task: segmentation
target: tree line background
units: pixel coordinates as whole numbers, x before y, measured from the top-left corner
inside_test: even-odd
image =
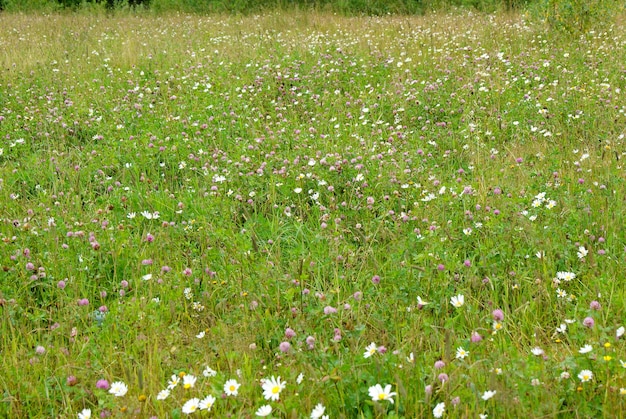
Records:
[[[100,4],[107,9],[120,9],[128,7],[138,7],[158,11],[180,11],[193,13],[204,12],[223,12],[254,13],[276,9],[310,9],[324,11],[339,12],[349,14],[369,14],[373,15],[396,14],[409,14],[424,13],[428,11],[446,9],[452,7],[467,7],[486,12],[521,9],[535,3],[555,3],[555,0],[0,0],[0,5],[6,10],[22,11],[41,10],[52,10],[56,9],[90,7],[94,4]]]

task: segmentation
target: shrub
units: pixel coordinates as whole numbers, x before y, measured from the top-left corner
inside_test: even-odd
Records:
[[[550,28],[573,35],[578,35],[586,33],[593,29],[600,29],[613,23],[620,10],[624,7],[620,1],[614,0],[539,0],[532,9],[533,15],[547,24]]]

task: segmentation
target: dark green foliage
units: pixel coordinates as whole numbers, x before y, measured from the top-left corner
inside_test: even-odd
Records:
[[[56,0],[65,8],[76,8],[80,7],[84,3],[104,3],[107,9],[110,10],[123,7],[127,5],[131,7],[141,6],[139,5],[149,6],[150,0]]]
[[[110,10],[121,7],[127,5],[133,8],[138,6],[142,6],[149,7],[150,3],[150,0],[105,0],[106,8]]]
[[[58,0],[58,1],[63,7],[68,8],[76,8],[80,6],[82,2],[82,0]]]
[[[474,8],[481,11],[514,10],[535,2],[538,0],[0,0],[0,10],[5,9],[17,11],[36,10],[48,10],[59,6],[63,8],[76,9],[85,4],[92,3],[102,4],[107,10],[141,6],[159,13],[163,12],[174,11],[190,13],[232,13],[249,14],[278,9],[284,10],[294,9],[334,12],[349,15],[420,14],[430,10],[444,10],[451,7],[465,7]]]

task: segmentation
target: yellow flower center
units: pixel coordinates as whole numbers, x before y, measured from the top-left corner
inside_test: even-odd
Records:
[[[184,388],[187,389],[191,388],[191,384],[187,383],[188,384],[184,384]]]
[[[380,400],[384,400],[386,395],[384,393],[380,393],[378,396],[379,401]]]
[[[278,386],[274,386],[272,389],[272,393],[275,394],[279,393],[280,389],[280,387]]]
[[[235,390],[235,386],[233,385],[232,384],[229,388],[231,392],[234,392]]]

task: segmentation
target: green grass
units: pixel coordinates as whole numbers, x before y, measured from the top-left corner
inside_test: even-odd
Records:
[[[218,399],[206,416],[251,418],[262,405],[271,404],[274,417],[308,417],[319,402],[331,418],[429,417],[440,402],[449,417],[618,417],[626,415],[626,346],[617,335],[626,311],[623,264],[626,241],[624,230],[625,32],[622,23],[573,38],[530,23],[518,15],[487,15],[465,12],[414,17],[350,18],[314,13],[283,12],[254,16],[126,15],[100,16],[96,14],[0,15],[0,319],[0,417],[76,417],[86,408],[96,417],[181,417],[187,400],[213,395]],[[199,377],[193,388],[174,387],[166,400],[156,400],[173,374]],[[287,382],[277,401],[265,401],[260,381],[275,376]],[[125,382],[129,391],[120,398],[95,385],[100,380]],[[369,388],[390,383],[394,402],[371,400]],[[223,385],[231,377],[241,383],[237,396],[225,396]],[[557,282],[557,272],[573,272],[574,280]],[[463,294],[465,305],[454,308],[450,298]],[[456,359],[457,347],[470,352],[465,359]],[[592,371],[592,380],[580,382],[583,370]],[[202,376],[207,365],[217,372],[215,377]],[[487,390],[497,392],[489,401],[481,398]],[[372,341],[379,350],[363,356]],[[418,296],[430,303],[418,308]]]

